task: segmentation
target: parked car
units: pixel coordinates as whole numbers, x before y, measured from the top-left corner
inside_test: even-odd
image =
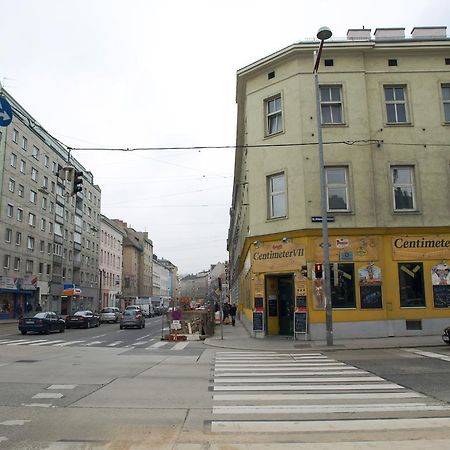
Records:
[[[113,322],[117,323],[119,319],[120,315],[120,311],[119,308],[115,307],[106,307],[101,310],[100,315],[100,323],[107,322]]]
[[[142,311],[134,309],[135,308],[125,309],[124,313],[120,317],[120,329],[128,328],[130,327],[145,328],[145,318]]]
[[[443,332],[442,337],[443,341],[448,345],[450,345],[450,327],[446,327]]]
[[[78,311],[71,315],[67,316],[65,320],[66,322],[66,328],[89,328],[93,326],[97,328],[100,324],[100,316],[95,314],[92,311],[87,310],[83,311]]]
[[[65,320],[60,317],[54,312],[40,312],[31,317],[27,317],[19,319],[18,327],[20,332],[24,335],[28,332],[34,332],[47,334],[53,331],[57,331],[61,333],[65,331]]]

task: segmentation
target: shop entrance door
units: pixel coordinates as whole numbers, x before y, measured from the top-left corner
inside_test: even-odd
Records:
[[[294,305],[294,281],[292,275],[278,276],[279,309],[279,335],[293,335],[293,327]]]

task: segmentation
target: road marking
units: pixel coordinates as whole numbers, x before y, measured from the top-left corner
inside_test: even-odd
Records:
[[[189,342],[179,342],[175,344],[171,349],[176,351],[183,350],[188,344],[189,346]]]
[[[263,379],[261,377],[255,378],[246,377],[238,378],[227,378],[225,377],[215,380],[215,383],[277,383],[281,382],[286,383],[313,383],[318,382],[322,383],[337,382],[370,382],[379,381],[386,382],[383,378],[376,376],[372,376],[339,377],[300,377],[294,377],[272,378],[268,377]]]
[[[404,387],[393,383],[385,383],[383,384],[380,383],[376,384],[350,384],[346,385],[344,384],[316,385],[312,384],[308,385],[304,385],[296,384],[292,385],[286,384],[272,385],[268,384],[252,385],[235,385],[213,386],[213,391],[291,391],[326,391],[337,390],[335,391],[347,390],[351,391],[358,390],[397,390],[405,389]]]
[[[291,362],[293,363],[264,363],[254,364],[240,363],[236,364],[228,363],[217,363],[214,367],[234,367],[238,368],[259,367],[269,367],[267,368],[273,367],[277,368],[282,367],[325,367],[323,368],[330,367],[341,367],[347,365],[344,363],[307,363],[309,364]]]
[[[145,335],[136,339],[137,340],[141,340],[146,338],[150,336],[150,334],[146,334],[148,335]]]
[[[411,398],[427,398],[425,395],[414,392],[389,392],[385,393],[381,392],[371,393],[327,393],[323,394],[319,393],[313,394],[273,394],[269,393],[259,394],[213,394],[213,401],[262,401],[275,400],[280,401],[303,400],[340,400],[369,399],[388,399]]]
[[[301,376],[328,375],[357,375],[369,374],[366,371],[357,369],[349,370],[328,371],[325,373],[322,371],[311,371],[299,373],[299,371],[295,371],[286,369],[285,371],[273,372],[267,373],[259,373],[251,371],[246,372],[246,376],[255,377],[260,377],[261,381],[263,377],[272,376],[293,376],[297,375]],[[223,373],[219,373],[215,372],[215,377],[235,377],[242,376],[242,373],[231,373],[226,371]],[[283,377],[278,380],[283,382]],[[320,382],[321,380],[319,377],[318,379]]]
[[[0,421],[0,425],[9,426],[18,426],[23,425],[26,423],[31,422],[31,420],[25,420],[20,419],[16,420],[8,420],[1,422]]]
[[[423,351],[417,349],[411,348],[413,349],[404,349],[404,351],[405,351],[423,356],[438,359],[445,361],[450,361],[450,356],[443,355],[438,353]]]
[[[95,341],[91,342],[83,345],[86,346],[91,346],[105,342],[106,341]]]
[[[79,386],[77,384],[69,385],[55,384],[46,388],[46,389],[50,389],[67,390],[71,390]]]
[[[38,393],[31,398],[36,399],[41,399],[58,398],[62,398],[63,396],[63,394],[59,393]]]
[[[446,428],[450,427],[450,418],[413,418],[409,419],[396,419],[332,420],[310,421],[212,421],[211,432],[227,432],[231,433],[248,432],[256,432],[260,433],[275,432],[279,433],[294,432],[299,432],[299,430],[308,430],[308,432],[343,431],[359,431],[363,430],[367,433],[371,431],[394,431],[411,429],[442,428]]]
[[[114,342],[113,342],[107,345],[107,347],[111,347],[119,345],[119,344],[125,342],[123,341],[116,341]]]
[[[8,441],[8,438],[4,436],[0,436],[0,442],[7,441]]]
[[[28,344],[34,342],[45,341],[43,340],[21,340],[23,341],[18,341],[6,344],[6,345],[10,346],[23,345]]]
[[[137,342],[133,343],[133,346],[144,345],[148,344],[152,341],[140,341],[142,342]]]
[[[86,341],[84,340],[79,340],[75,341],[69,341],[61,343],[56,344],[53,346],[62,347],[70,345],[77,343],[82,343]]]
[[[163,346],[167,345],[169,343],[166,341],[159,341],[161,342],[157,342],[149,347],[146,348],[147,350],[156,349]]]
[[[63,342],[67,342],[63,340],[50,340],[52,341],[47,341],[41,342],[30,344],[30,346],[38,346],[49,345],[53,345],[54,343]]]
[[[36,407],[49,408],[54,406],[50,403],[34,403],[26,404],[22,403],[22,406],[32,407]]]
[[[426,411],[435,411],[450,410],[450,405],[427,405],[419,403],[411,403],[407,404],[354,404],[332,405],[274,405],[272,406],[262,405],[219,406],[213,407],[213,414],[229,415],[244,414],[308,414],[349,413],[372,412]]]
[[[306,367],[297,365],[275,366],[267,368],[263,364],[255,367],[249,367],[241,368],[243,367],[224,366],[215,368],[215,372],[242,372],[246,373],[253,372],[264,372],[270,375],[275,371],[287,371],[306,372],[311,371],[318,370],[317,366],[310,367]],[[332,371],[349,371],[358,370],[354,367],[350,366],[328,366],[324,367],[320,367],[321,373]]]
[[[106,334],[101,334],[103,335],[92,336],[91,339],[96,339],[100,337],[106,336]]]

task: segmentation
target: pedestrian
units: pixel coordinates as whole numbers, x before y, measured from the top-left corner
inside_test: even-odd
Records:
[[[37,303],[36,308],[35,307],[36,312],[42,312],[42,308],[40,304],[41,303]]]
[[[232,326],[235,326],[235,321],[237,309],[236,304],[233,303],[230,307],[230,314],[232,322]]]
[[[223,323],[225,324],[229,324],[230,305],[229,303],[225,303],[223,306]]]

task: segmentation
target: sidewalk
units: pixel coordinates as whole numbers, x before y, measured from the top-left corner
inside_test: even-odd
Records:
[[[268,336],[261,339],[252,338],[240,320],[236,320],[236,326],[227,325],[223,325],[223,341],[221,338],[220,324],[216,326],[214,336],[205,339],[204,343],[209,346],[214,347],[241,350],[261,350],[270,351],[327,350],[346,350],[369,349],[401,348],[410,347],[424,347],[445,346],[440,335],[399,337],[348,339],[335,339],[332,347],[327,346],[326,341],[306,341],[299,339],[294,341],[292,338],[281,336]]]

